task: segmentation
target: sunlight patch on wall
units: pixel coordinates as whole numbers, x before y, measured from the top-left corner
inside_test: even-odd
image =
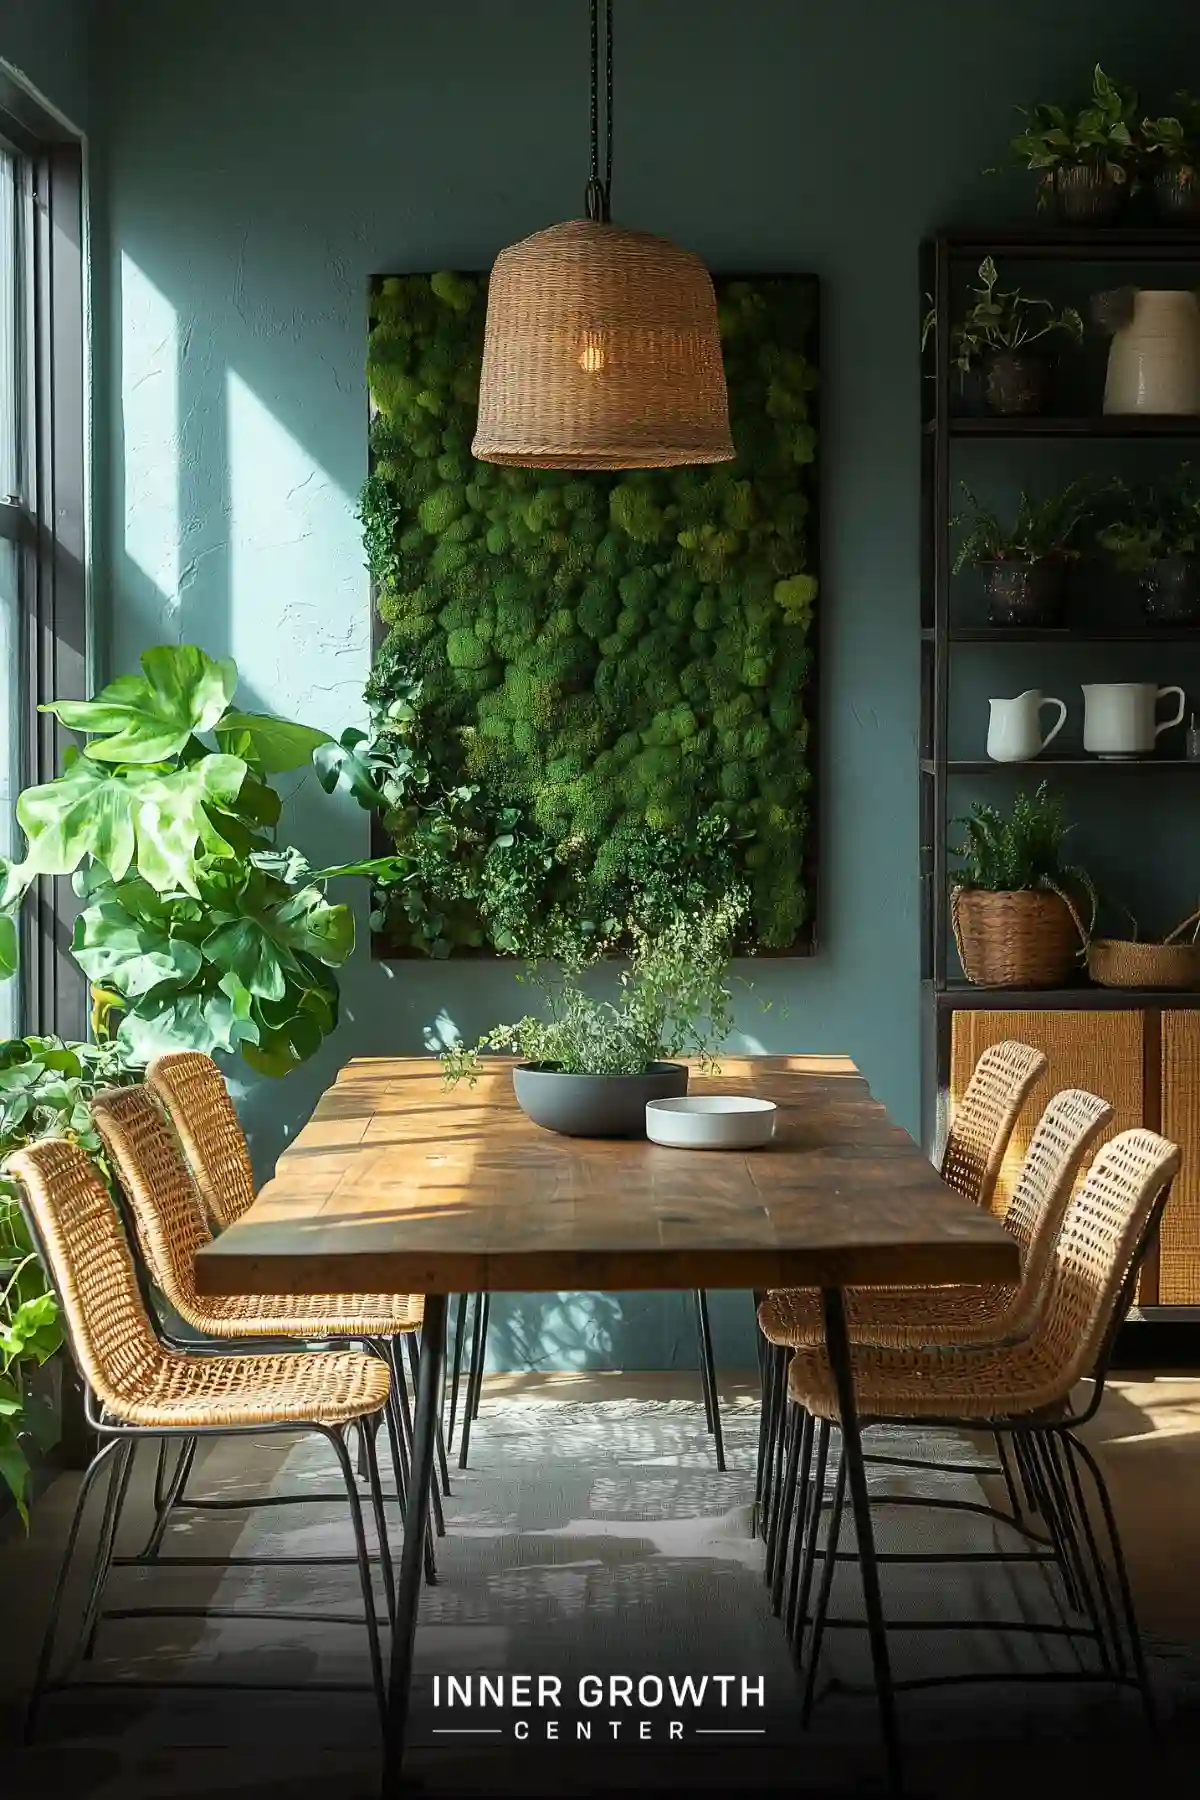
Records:
[[[178,612],[180,520],[179,514],[178,317],[172,304],[124,251],[121,256],[121,399],[124,440],[124,542],[126,554],[167,603],[167,619]]]

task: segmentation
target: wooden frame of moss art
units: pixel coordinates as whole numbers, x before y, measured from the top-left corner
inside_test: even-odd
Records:
[[[737,459],[710,467],[596,473],[500,467],[472,460],[487,276],[444,272],[372,280],[368,366],[371,464],[360,507],[376,606],[369,737],[354,753],[384,803],[375,817],[373,853],[394,856],[393,878],[376,890],[371,922],[376,955],[542,954],[578,937],[618,940],[631,923],[652,927],[679,904],[698,905],[743,882],[750,901],[744,948],[796,956],[815,948],[815,726],[818,569],[817,420],[818,281],[807,274],[715,278]]]

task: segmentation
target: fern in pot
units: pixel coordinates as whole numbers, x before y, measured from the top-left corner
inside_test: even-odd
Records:
[[[1033,794],[1019,793],[1008,816],[990,804],[975,802],[968,817],[959,820],[965,841],[950,853],[960,862],[951,895],[951,922],[964,974],[972,984],[988,987],[1053,988],[1063,986],[1085,953],[1095,924],[1098,899],[1088,872],[1064,860],[1064,848],[1069,829],[1061,796],[1052,795],[1044,781]],[[1083,899],[1086,924],[1079,908]]]
[[[970,510],[951,521],[961,535],[953,567],[956,576],[968,565],[980,569],[988,601],[990,623],[1001,626],[1051,628],[1062,624],[1067,571],[1080,554],[1076,539],[1109,485],[1096,477],[1083,477],[1071,483],[1059,493],[1038,501],[1023,490],[1011,522],[1006,524],[997,511],[981,503],[967,483],[959,483]]]
[[[597,997],[588,987],[588,974],[600,960],[606,945],[597,939],[590,949],[581,948],[578,930],[563,930],[525,977],[541,992],[545,1010],[488,1030],[473,1047],[455,1046],[441,1056],[447,1082],[476,1081],[486,1068],[485,1052],[514,1052],[522,1059],[512,1071],[518,1105],[538,1126],[568,1135],[592,1137],[644,1136],[646,1102],[686,1094],[689,1069],[675,1058],[691,1055],[707,1065],[732,1028],[732,995],[727,978],[733,940],[745,914],[745,899],[733,893],[694,913],[683,911],[655,932],[634,926],[628,959],[619,972],[614,998]]]
[[[1098,542],[1112,557],[1118,570],[1136,580],[1148,624],[1177,625],[1200,625],[1200,477],[1190,464],[1183,464],[1171,479],[1157,486],[1130,487],[1122,482],[1115,483],[1112,516],[1098,534]]]

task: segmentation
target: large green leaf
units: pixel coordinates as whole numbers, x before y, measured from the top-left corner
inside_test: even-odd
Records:
[[[234,974],[257,998],[274,1002],[282,1001],[290,985],[308,985],[298,957],[309,957],[328,966],[337,966],[346,960],[354,944],[353,918],[347,907],[327,904],[320,888],[312,885],[290,895],[256,870],[237,901],[240,916],[219,926],[202,944],[203,956],[224,971]]]
[[[28,839],[27,857],[19,869],[26,880],[38,874],[71,874],[85,857],[95,858],[117,882],[126,875],[135,857],[140,875],[152,887],[164,893],[178,888],[198,897],[195,864],[198,844],[209,855],[229,855],[230,847],[215,826],[207,808],[231,805],[247,773],[242,759],[213,753],[181,768],[135,767],[110,773],[71,750],[62,775],[56,781],[24,791],[17,802],[17,818]]]
[[[236,665],[231,659],[212,660],[194,645],[153,647],[140,657],[144,676],[120,676],[90,701],[53,701],[40,710],[53,712],[68,728],[102,735],[85,747],[88,758],[105,762],[146,764],[163,761],[181,750],[192,734],[213,729],[228,707],[238,679]]]
[[[112,989],[125,999],[136,999],[165,984],[186,987],[201,970],[201,950],[185,939],[171,935],[166,924],[136,918],[116,899],[87,908],[77,919],[71,951],[90,981]]]
[[[0,912],[0,980],[7,979],[16,971],[19,961],[19,932],[17,922],[13,915]]]
[[[171,995],[168,991],[149,996],[123,1015],[117,1037],[135,1059],[144,1062],[171,1050],[192,1049],[211,1055],[220,1052],[232,1055],[241,1045],[252,1043],[259,1032],[245,995],[232,983]]]
[[[221,748],[255,764],[266,774],[283,773],[309,764],[316,749],[332,741],[328,732],[265,714],[241,712],[231,709],[217,722],[216,731]]]

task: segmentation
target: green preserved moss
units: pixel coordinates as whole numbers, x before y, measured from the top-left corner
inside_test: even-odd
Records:
[[[520,948],[519,914],[576,918],[603,930],[647,912],[671,868],[690,894],[715,893],[740,873],[752,892],[752,941],[785,949],[804,935],[811,906],[804,879],[811,790],[805,709],[817,584],[811,522],[815,515],[815,283],[800,277],[716,283],[737,459],[721,466],[600,474],[493,467],[471,459],[486,299],[485,278],[445,272],[384,279],[375,291],[367,373],[372,403],[372,470],[361,503],[367,553],[384,628],[368,694],[380,709],[402,695],[411,713],[412,789],[386,819],[401,853],[421,853],[420,905],[406,889],[403,917],[389,912],[386,929],[402,943]]]

